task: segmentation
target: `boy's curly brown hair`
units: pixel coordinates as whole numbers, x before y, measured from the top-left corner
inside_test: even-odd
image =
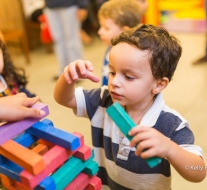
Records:
[[[155,79],[160,79],[164,77],[166,77],[170,80],[171,80],[180,58],[182,53],[182,48],[178,39],[174,36],[169,34],[169,32],[164,28],[163,27],[144,24],[145,25],[140,25],[123,32],[118,36],[113,38],[111,41],[112,45],[115,45],[121,42],[124,42],[135,45],[138,49],[143,50],[148,50],[149,52],[149,61],[151,66],[152,74],[153,75]]]

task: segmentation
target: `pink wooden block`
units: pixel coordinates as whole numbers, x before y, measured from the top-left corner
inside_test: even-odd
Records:
[[[92,151],[90,147],[86,145],[83,145],[82,147],[78,149],[76,153],[75,152],[74,156],[84,161],[88,160],[91,156],[92,155]]]
[[[93,176],[90,176],[84,173],[80,173],[71,183],[64,188],[64,190],[81,190],[85,188],[88,184],[90,181],[92,177]]]
[[[90,181],[88,185],[86,186],[85,190],[100,190],[102,188],[102,184],[101,179],[96,176],[93,176],[93,177]]]
[[[37,185],[47,176],[51,173],[53,172],[65,162],[68,158],[70,156],[74,153],[73,152],[69,150],[67,150],[57,145],[55,145],[55,146],[42,156],[45,163],[45,168],[42,172],[35,176],[25,170],[23,170],[20,174],[21,182],[25,185],[31,188],[33,188]]]
[[[26,118],[20,121],[14,122],[8,122],[1,126],[0,129],[0,145],[7,141],[8,140],[14,138],[14,137],[30,127],[37,122],[49,114],[48,106],[45,104],[41,103],[37,103],[32,106],[32,107],[36,109],[42,110],[46,112],[46,115],[40,118]]]

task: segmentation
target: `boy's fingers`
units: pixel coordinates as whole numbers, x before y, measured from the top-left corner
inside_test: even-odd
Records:
[[[85,63],[87,70],[92,71],[93,71],[93,66],[91,62],[89,61],[85,61]]]
[[[88,79],[89,79],[94,82],[98,82],[101,80],[91,72],[89,71],[88,70],[85,77]]]

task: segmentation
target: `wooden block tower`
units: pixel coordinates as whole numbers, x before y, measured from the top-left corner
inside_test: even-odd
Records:
[[[98,164],[93,161],[94,155],[90,147],[84,144],[83,134],[75,132],[71,134],[69,133],[54,127],[52,121],[45,119],[41,120],[34,118],[28,118],[21,121],[15,122],[9,122],[0,126],[0,172],[1,182],[6,189],[13,190],[72,190],[80,190],[84,189],[89,190],[100,190],[102,186],[101,180],[95,175],[98,171]],[[34,108],[44,110],[48,115],[49,113],[48,107],[42,103],[38,103],[33,106]]]

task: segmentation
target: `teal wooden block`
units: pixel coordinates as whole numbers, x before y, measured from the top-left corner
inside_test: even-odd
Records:
[[[97,162],[93,161],[92,161],[83,169],[83,173],[85,173],[91,176],[93,176],[97,173],[99,168],[98,169],[98,165]]]
[[[120,105],[118,102],[113,103],[111,106],[106,109],[106,111],[111,118],[120,129],[125,136],[131,141],[133,137],[134,136],[129,136],[128,133],[132,128],[136,126],[136,125],[133,121],[125,111]],[[153,157],[151,158],[145,159],[148,165],[152,168],[156,166],[160,163],[161,163],[162,159],[157,157]]]
[[[94,157],[94,152],[91,157],[87,160],[86,161],[82,161],[81,159],[71,156],[70,159],[63,164],[57,171],[50,176],[55,182],[56,186],[56,190],[61,190],[65,188],[82,170],[91,162]]]

